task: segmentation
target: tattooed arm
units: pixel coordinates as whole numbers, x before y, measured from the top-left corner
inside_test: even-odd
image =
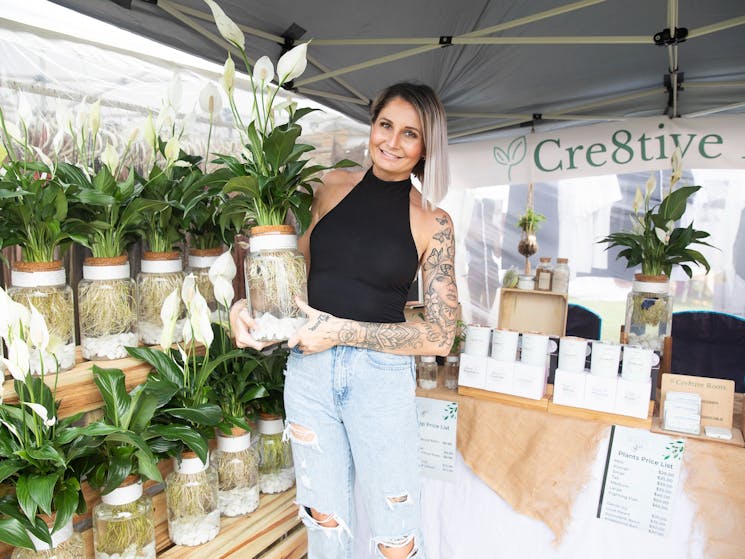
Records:
[[[425,317],[424,322],[384,323],[370,323],[338,318],[316,310],[303,303],[298,303],[308,315],[309,321],[288,341],[291,346],[297,345],[306,353],[322,351],[336,345],[346,345],[405,355],[446,355],[451,347],[455,333],[457,310],[457,291],[454,274],[454,239],[452,223],[447,213],[440,209],[429,214],[427,233],[429,238],[422,257],[422,275],[424,291]]]

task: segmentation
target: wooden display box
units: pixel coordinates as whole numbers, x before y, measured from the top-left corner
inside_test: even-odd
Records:
[[[502,288],[500,295],[499,315],[497,324],[499,329],[508,329],[523,332],[536,332],[559,337],[565,335],[567,317],[568,299],[567,294],[544,291],[507,288]]]

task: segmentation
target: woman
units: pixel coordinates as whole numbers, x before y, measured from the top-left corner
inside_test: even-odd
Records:
[[[300,300],[299,307],[308,314],[308,322],[291,337],[285,388],[286,414],[296,470],[299,513],[308,529],[310,559],[352,558],[353,492],[355,475],[359,480],[372,534],[371,547],[379,558],[424,558],[419,524],[418,424],[416,415],[414,355],[447,355],[456,330],[457,294],[454,276],[454,242],[452,224],[447,213],[434,207],[446,190],[448,176],[446,119],[443,106],[428,86],[400,83],[385,89],[372,104],[369,150],[373,166],[365,172],[332,171],[326,175],[314,198],[311,226],[298,243],[308,265],[308,305]],[[406,323],[403,312],[407,294],[418,267],[422,266],[425,313],[423,322]],[[260,347],[250,336],[251,319],[238,303],[230,314],[238,345]],[[422,193],[411,186],[411,173],[422,181]]]

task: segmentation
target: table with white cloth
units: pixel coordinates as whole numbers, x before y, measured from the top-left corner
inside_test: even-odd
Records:
[[[596,518],[611,425],[467,397],[444,389],[417,392],[419,396],[455,401],[459,404],[455,474],[453,482],[424,478],[422,482],[423,532],[427,559],[496,559],[500,558],[541,559],[625,559],[629,557],[657,559],[745,559],[745,448],[687,438],[680,481],[667,536],[662,536]],[[358,504],[355,559],[372,557],[364,511]]]

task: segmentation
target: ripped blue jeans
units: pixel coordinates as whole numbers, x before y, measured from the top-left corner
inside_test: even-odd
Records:
[[[301,518],[308,529],[309,559],[353,559],[352,533],[354,509],[353,499],[355,475],[361,489],[372,535],[370,548],[375,557],[385,557],[378,546],[403,547],[415,542],[409,558],[425,559],[420,530],[420,487],[418,457],[418,424],[415,400],[415,374],[413,358],[346,346],[337,346],[320,353],[306,355],[295,349],[291,351],[287,368],[284,394],[288,432],[291,440],[297,481],[297,498]],[[323,526],[309,515],[311,507],[324,516],[336,527]]]

